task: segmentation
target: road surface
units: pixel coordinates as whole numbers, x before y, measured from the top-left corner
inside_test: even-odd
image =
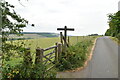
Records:
[[[57,74],[57,78],[118,78],[118,45],[110,39],[107,37],[102,37],[98,38],[95,46],[95,50],[94,50],[92,58],[88,63],[87,68],[86,66],[83,70],[74,72],[60,72]]]

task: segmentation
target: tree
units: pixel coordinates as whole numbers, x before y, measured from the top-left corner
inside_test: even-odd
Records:
[[[108,16],[109,20],[108,18],[109,22],[108,20],[109,25],[109,29],[107,30],[105,34],[106,36],[110,36],[118,38],[120,41],[120,35],[119,37],[120,33],[120,11],[118,11],[118,12],[113,14],[109,14]]]
[[[0,28],[2,36],[2,50],[3,56],[2,54],[3,59],[2,60],[6,59],[7,56],[7,60],[9,58],[12,53],[11,54],[11,50],[15,50],[19,49],[18,46],[14,46],[14,45],[9,43],[9,45],[7,42],[9,38],[10,33],[11,34],[15,34],[19,36],[21,35],[19,34],[23,31],[22,28],[26,27],[26,26],[28,23],[28,21],[23,18],[21,18],[21,16],[16,13],[14,9],[16,7],[12,5],[7,2],[2,0],[0,4],[1,15],[2,23],[0,26]],[[9,20],[11,19],[15,20],[13,22]]]
[[[28,21],[23,18],[14,11],[15,6],[12,5],[5,1],[1,1],[0,4],[0,9],[1,14],[0,19],[2,19],[1,26],[0,24],[0,29],[2,36],[2,64],[5,66],[2,66],[2,79],[4,80],[5,78],[5,80],[9,78],[13,78],[18,79],[23,78],[21,79],[26,78],[30,78],[30,80],[32,80],[32,78],[43,78],[46,76],[40,76],[43,75],[47,75],[47,76],[49,75],[50,77],[53,76],[52,73],[45,72],[46,70],[46,68],[42,63],[37,65],[33,64],[32,59],[29,58],[32,58],[31,55],[27,56],[24,55],[30,53],[30,51],[25,49],[25,47],[21,46],[25,44],[23,43],[22,43],[19,45],[14,45],[11,40],[11,43],[8,43],[9,35],[11,34],[15,34],[19,36],[21,36],[21,34],[19,33],[23,32],[22,28],[26,27],[26,26],[28,23]],[[12,55],[15,54],[17,54],[12,51],[18,51],[18,53],[22,51],[23,53],[23,57],[22,55],[23,61],[19,64],[15,65],[17,66],[12,66],[9,64],[4,63],[7,62]],[[14,20],[14,22],[10,21],[10,18]],[[30,63],[30,66],[26,64],[26,63]],[[31,25],[34,26],[34,24]],[[29,62],[24,62],[27,61]],[[21,0],[17,0],[19,1]]]

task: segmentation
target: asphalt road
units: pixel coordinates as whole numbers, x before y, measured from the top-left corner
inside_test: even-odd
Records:
[[[57,78],[118,78],[118,45],[110,39],[107,37],[100,37],[102,38],[98,38],[95,46],[95,50],[94,50],[92,58],[88,63],[87,68],[86,66],[83,70],[74,72],[61,72],[57,74]]]

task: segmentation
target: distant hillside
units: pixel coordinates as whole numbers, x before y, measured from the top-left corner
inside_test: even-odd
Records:
[[[59,35],[60,34],[46,32],[24,32],[21,34],[35,34],[39,35],[43,37],[58,37]]]
[[[18,36],[14,34],[10,34],[9,39],[10,40],[18,40],[21,39],[19,40],[24,39],[35,39],[39,38],[52,37],[58,37],[60,35],[55,33],[50,33],[36,32],[23,32],[20,34],[23,34],[23,36]]]

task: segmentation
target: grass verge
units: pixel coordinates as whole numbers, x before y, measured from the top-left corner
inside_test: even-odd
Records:
[[[93,37],[88,39],[87,39],[81,42],[79,42],[76,44],[69,47],[66,51],[67,52],[63,52],[62,55],[62,56],[59,62],[56,66],[59,70],[60,71],[67,71],[65,70],[70,71],[75,71],[77,69],[78,71],[78,67],[80,69],[79,67],[82,67],[86,65],[86,61],[88,61],[88,59],[92,56],[91,53],[91,48],[93,51],[93,47],[92,47],[95,43],[93,42],[95,42],[97,37]]]
[[[119,45],[120,45],[120,40],[118,40],[118,39],[114,37],[110,37],[110,39],[111,39],[116,43]]]

